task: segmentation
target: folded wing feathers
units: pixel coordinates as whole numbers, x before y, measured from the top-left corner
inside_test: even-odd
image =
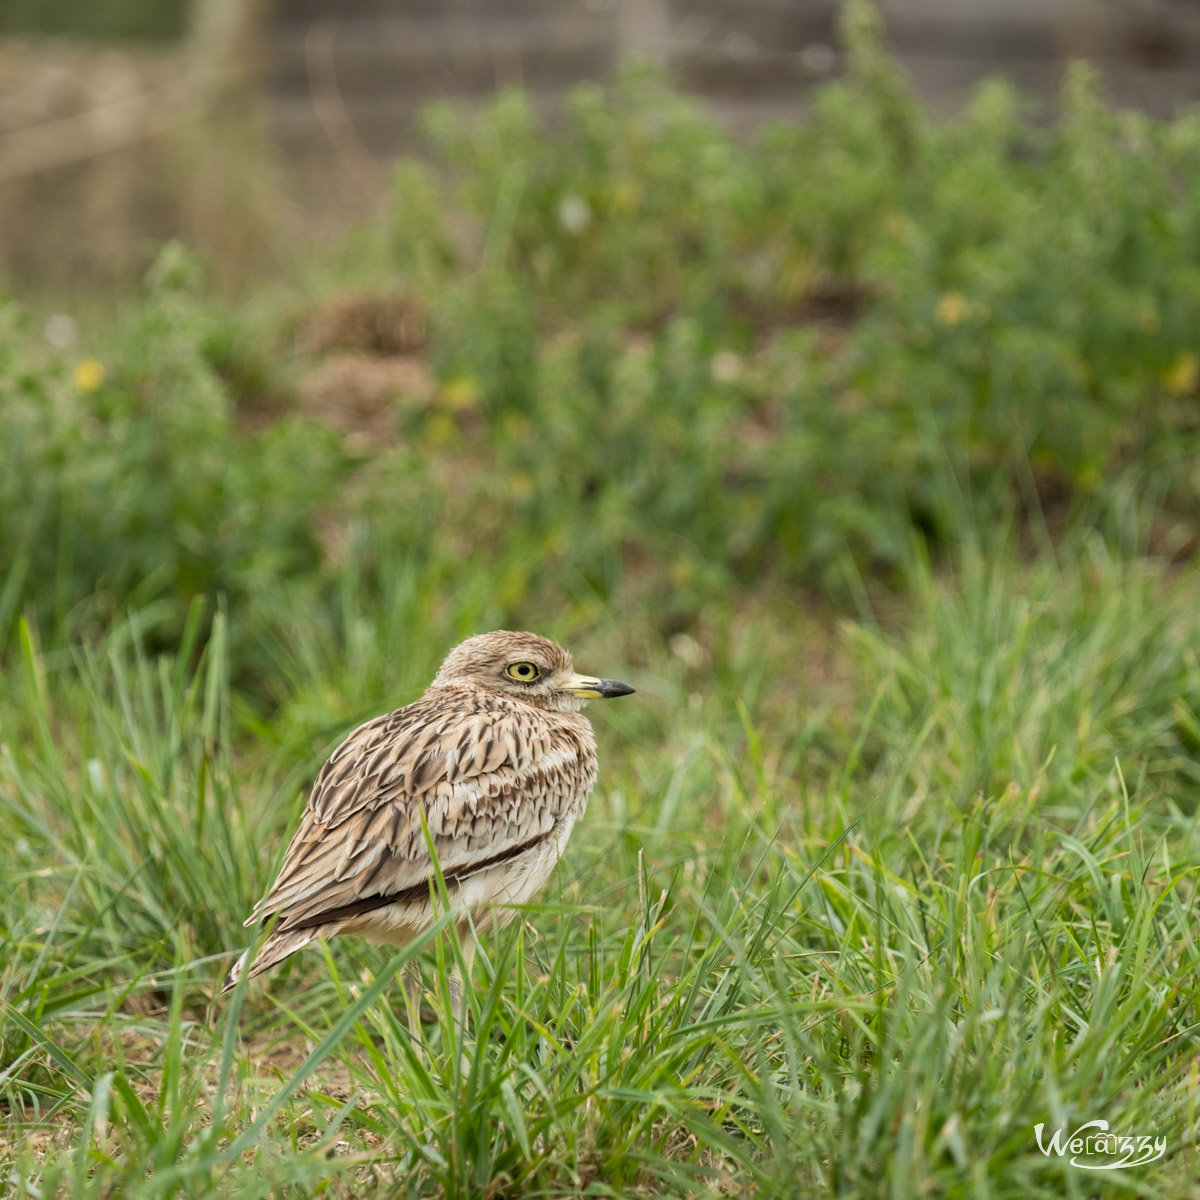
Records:
[[[246,924],[280,914],[275,930],[254,961],[254,974],[273,942],[283,953],[268,955],[274,963],[316,935],[311,926],[327,910],[344,909],[366,896],[401,893],[428,882],[433,872],[419,815],[423,808],[443,873],[459,876],[509,850],[551,833],[564,810],[574,804],[580,811],[595,777],[595,752],[587,722],[560,722],[557,728],[528,707],[487,701],[465,692],[459,705],[448,709],[446,692],[361,725],[346,738],[320,772],[302,822],[290,845],[277,880]]]

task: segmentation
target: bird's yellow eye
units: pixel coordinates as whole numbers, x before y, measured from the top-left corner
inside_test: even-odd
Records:
[[[524,683],[531,683],[540,677],[541,670],[535,663],[525,661],[510,663],[505,669],[505,674],[511,678]]]

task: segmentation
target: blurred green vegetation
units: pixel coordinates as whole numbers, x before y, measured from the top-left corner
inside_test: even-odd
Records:
[[[481,115],[436,108],[426,118],[433,162],[398,165],[389,220],[360,230],[342,257],[298,286],[239,309],[206,292],[200,267],[176,246],[165,250],[136,309],[90,347],[105,375],[92,389],[75,385],[72,358],[47,350],[14,302],[3,310],[0,389],[9,434],[0,450],[1,629],[28,611],[48,638],[138,604],[167,599],[181,614],[195,594],[226,595],[237,625],[279,585],[307,587],[316,600],[333,576],[316,528],[358,523],[380,557],[471,555],[496,578],[498,616],[532,593],[590,592],[608,603],[629,571],[657,595],[664,621],[685,622],[700,604],[764,576],[847,595],[872,578],[900,586],[921,544],[937,555],[972,531],[1013,516],[1033,529],[1085,522],[1127,546],[1183,553],[1196,531],[1200,296],[1200,116],[1164,124],[1105,108],[1085,67],[1072,73],[1055,123],[1035,125],[1005,83],[985,84],[952,122],[936,124],[912,101],[868,34],[857,34],[849,79],[819,91],[812,117],[742,144],[645,72],[574,90],[561,120],[547,127],[521,93],[504,93]],[[429,331],[417,353],[434,386],[420,397],[398,385],[368,439],[342,436],[294,399],[331,350],[303,336],[307,315],[346,290],[359,294],[366,331],[351,347],[369,355],[396,352],[370,325],[371,298],[403,297]],[[353,409],[352,385],[325,407]]]
[[[69,35],[73,37],[143,41],[165,41],[181,38],[186,30],[190,6],[189,0],[6,0],[0,8],[0,34],[26,34]]]

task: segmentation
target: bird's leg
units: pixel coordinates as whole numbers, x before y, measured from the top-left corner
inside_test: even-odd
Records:
[[[465,1075],[469,1068],[469,1062],[461,1051],[462,1040],[465,1036],[465,987],[470,986],[471,968],[476,948],[474,933],[469,926],[459,930],[460,943],[464,970],[460,971],[459,965],[456,961],[449,976],[449,989],[451,1009],[456,1032],[460,1040],[460,1067]]]
[[[420,1016],[420,1011],[423,994],[423,988],[419,962],[413,957],[405,963],[402,969],[402,978],[406,1001],[407,1020],[411,1039],[415,1047],[420,1047],[422,1034]]]
[[[465,986],[469,985],[471,969],[476,947],[473,932],[468,928],[460,931],[460,943],[466,979],[464,983],[464,974],[456,961],[452,968],[449,979],[449,986],[451,1007],[456,1027],[464,1028],[465,998]]]

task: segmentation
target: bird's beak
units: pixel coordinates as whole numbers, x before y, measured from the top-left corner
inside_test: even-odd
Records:
[[[626,684],[612,679],[588,677],[578,674],[573,674],[565,679],[558,690],[565,691],[582,698],[601,698],[608,699],[633,694],[636,689]]]

